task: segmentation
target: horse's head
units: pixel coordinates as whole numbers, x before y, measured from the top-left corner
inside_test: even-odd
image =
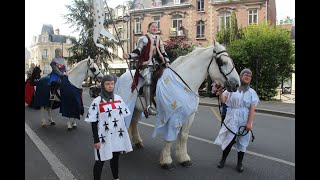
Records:
[[[88,60],[87,63],[89,69],[88,74],[88,76],[93,78],[99,81],[100,82],[103,76],[103,74],[101,73],[99,68],[95,62],[94,64],[93,58],[92,60],[89,56],[87,59]]]
[[[31,77],[32,79],[36,80],[41,78],[41,72],[42,72],[40,68],[40,64],[39,66],[35,66],[33,69]]]
[[[229,56],[227,52],[225,47],[214,40],[213,43],[213,56],[209,65],[208,70],[211,79],[221,86],[226,87],[227,91],[231,92],[235,92],[239,86],[240,84],[240,79],[238,74],[235,68],[233,61]]]

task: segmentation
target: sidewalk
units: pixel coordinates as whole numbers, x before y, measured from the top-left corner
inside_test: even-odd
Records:
[[[288,117],[295,118],[295,95],[293,94],[285,94],[281,95],[281,99],[280,101],[280,96],[278,97],[274,97],[277,99],[274,101],[260,101],[257,107],[256,108],[256,112],[270,114]],[[200,97],[200,105],[210,106],[214,107],[218,107],[218,101],[217,97],[210,97],[212,98],[206,97]]]

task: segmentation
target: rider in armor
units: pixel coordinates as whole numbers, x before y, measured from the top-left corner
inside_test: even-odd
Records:
[[[65,61],[62,56],[62,49],[60,48],[56,48],[55,51],[55,56],[52,60],[50,64],[52,68],[52,72],[50,74],[50,79],[48,83],[48,84],[50,87],[51,96],[50,94],[50,100],[54,100],[54,91],[55,89],[59,89],[59,84],[58,82],[61,77],[65,75],[67,75],[67,71],[65,63]]]
[[[161,66],[165,65],[165,67],[169,67],[170,61],[166,52],[164,46],[163,42],[158,35],[155,34],[158,32],[157,22],[151,22],[148,26],[148,33],[139,38],[136,48],[129,55],[124,53],[123,58],[126,59],[138,59],[136,67],[136,71],[134,77],[134,81],[131,88],[132,92],[133,92],[138,84],[139,74],[144,78],[143,90],[146,101],[147,109],[148,114],[153,115],[157,114],[156,108],[151,105],[151,91],[152,77],[155,70],[155,66]]]

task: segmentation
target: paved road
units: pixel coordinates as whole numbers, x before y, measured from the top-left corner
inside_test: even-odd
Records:
[[[245,171],[241,174],[235,171],[236,159],[237,158],[235,149],[231,151],[224,169],[218,169],[215,165],[219,162],[221,155],[221,150],[219,146],[213,144],[212,142],[218,133],[220,123],[217,116],[217,109],[203,106],[199,106],[199,110],[190,131],[190,137],[188,143],[188,152],[193,162],[192,168],[184,168],[179,166],[173,171],[162,170],[159,166],[159,154],[162,148],[163,142],[162,138],[158,137],[154,139],[151,136],[153,129],[155,118],[143,119],[140,124],[140,133],[145,145],[145,150],[135,150],[120,157],[120,177],[122,180],[127,179],[177,179],[181,180],[196,179],[290,179],[295,179],[295,153],[294,149],[295,145],[295,134],[294,132],[295,126],[293,118],[282,117],[257,113],[255,118],[254,129],[255,141],[249,145],[244,161]],[[66,131],[65,119],[63,119],[56,109],[53,114],[54,119],[56,119],[57,125],[46,129],[40,127],[40,111],[31,109],[26,107],[26,111],[25,122],[30,129],[26,135],[26,148],[25,152],[26,156],[26,180],[49,179],[67,179],[73,176],[77,179],[86,180],[92,179],[92,169],[94,161],[92,149],[92,137],[90,125],[81,120],[78,125],[78,129],[70,132]],[[103,173],[103,179],[112,179],[110,168],[106,162]],[[84,103],[87,107],[92,100],[85,90],[84,97]],[[29,137],[30,132],[34,132],[39,139],[32,137]],[[43,142],[48,149],[39,145],[39,141]],[[172,151],[173,158],[175,163],[174,152]],[[54,161],[49,163],[48,159]],[[62,176],[61,172],[66,172]],[[36,144],[41,148],[39,149]]]

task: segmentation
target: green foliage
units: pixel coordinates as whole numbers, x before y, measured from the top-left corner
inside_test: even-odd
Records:
[[[286,31],[276,27],[264,24],[260,25],[253,25],[243,29],[243,37],[231,43],[228,47],[228,51],[235,64],[236,68],[240,74],[241,69],[248,68],[252,70],[253,74],[251,85],[255,89],[262,100],[269,100],[276,95],[276,89],[283,80],[290,78],[293,71],[294,57],[293,55],[294,51],[292,43],[290,39],[290,34]]]
[[[234,11],[233,11],[231,15],[230,21],[232,22],[227,22],[225,27],[225,24],[224,19],[223,17],[221,24],[222,22],[221,29],[216,36],[216,39],[218,42],[227,46],[232,42],[237,39],[241,38],[242,32],[241,33],[241,29],[238,28],[236,15]]]
[[[168,55],[171,62],[172,62],[177,58],[180,56],[183,56],[187,54],[193,50],[192,44],[186,40],[185,41],[184,37],[174,37],[176,38],[172,38],[166,41],[165,42],[165,50]]]
[[[74,46],[69,49],[73,55],[69,58],[65,59],[70,63],[75,63],[87,58],[89,56],[96,60],[98,59],[106,62],[107,57],[111,57],[115,56],[108,51],[108,50],[97,47],[93,41],[93,29],[94,25],[93,2],[92,0],[74,0],[71,5],[66,5],[68,13],[62,16],[65,18],[67,24],[70,24],[69,28],[75,28],[75,31],[79,32],[79,39],[75,42]],[[101,43],[107,47],[114,48],[115,43],[106,41],[107,40],[102,39],[100,43]],[[108,16],[108,14],[105,15]]]
[[[288,23],[289,24],[294,22],[294,19],[288,16],[286,16],[286,20],[285,18],[284,23]]]

